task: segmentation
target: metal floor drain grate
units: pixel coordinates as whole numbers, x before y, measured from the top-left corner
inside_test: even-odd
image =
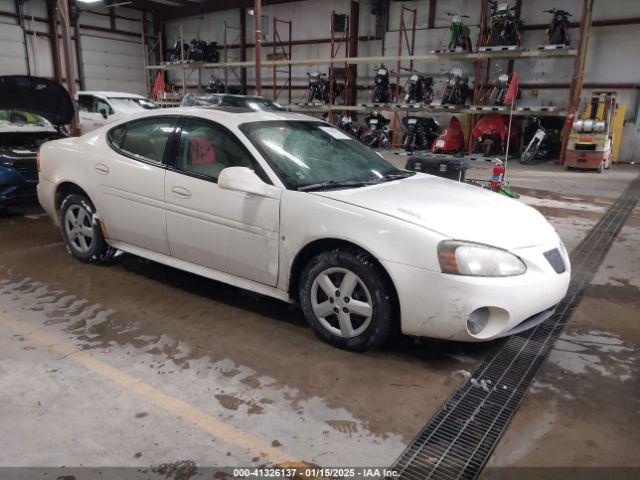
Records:
[[[555,342],[578,304],[619,231],[634,208],[640,197],[640,176],[638,176],[609,209],[579,245],[571,253],[572,277],[568,293],[558,306],[554,315],[538,326],[510,337],[504,341],[500,348],[480,365],[469,380],[459,387],[435,414],[400,456],[392,467],[402,479],[413,480],[440,479],[474,479],[478,477],[512,418],[518,409],[528,389],[546,360]]]

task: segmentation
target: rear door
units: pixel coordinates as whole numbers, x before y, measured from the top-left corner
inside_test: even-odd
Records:
[[[169,251],[166,232],[164,193],[164,183],[166,167],[163,161],[168,152],[177,116],[155,116],[130,122],[111,129],[107,135],[107,141],[111,149],[105,157],[92,157],[93,167],[91,172],[102,194],[99,209],[103,219],[108,238],[167,255]]]

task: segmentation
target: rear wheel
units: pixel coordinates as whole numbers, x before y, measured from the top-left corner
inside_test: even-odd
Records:
[[[388,280],[381,267],[367,254],[356,249],[335,249],[320,254],[310,260],[302,272],[299,295],[302,310],[307,320],[319,338],[336,347],[353,351],[363,351],[380,346],[389,336],[392,330],[395,307],[395,298]]]
[[[60,210],[60,221],[63,238],[71,254],[78,260],[89,263],[105,264],[111,261],[117,250],[106,243],[98,220],[95,214],[95,208],[89,199],[81,194],[74,193],[69,195],[63,200]]]

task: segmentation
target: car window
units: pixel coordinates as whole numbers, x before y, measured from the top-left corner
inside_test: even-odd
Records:
[[[109,115],[113,114],[114,112],[110,105],[106,102],[105,101],[98,98],[96,98],[94,104],[93,111],[97,113],[102,113],[100,112],[104,111]]]
[[[225,168],[233,166],[242,166],[254,169],[252,158],[249,153],[235,136],[227,130],[210,122],[192,118],[188,118],[183,122],[177,157],[176,168],[183,171],[205,175],[213,179],[217,179],[221,171]]]
[[[121,149],[126,152],[160,164],[163,158],[167,141],[172,134],[174,119],[169,117],[156,118],[152,118],[134,121],[129,123],[121,145]]]
[[[119,148],[122,146],[122,141],[126,132],[127,124],[124,124],[110,130],[108,134],[108,138],[110,142],[114,145]]]
[[[91,112],[93,108],[93,103],[94,97],[90,95],[79,95],[78,100],[78,106],[81,111],[84,111]]]

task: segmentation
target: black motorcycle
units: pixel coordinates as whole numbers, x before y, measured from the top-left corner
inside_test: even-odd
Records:
[[[179,40],[175,43],[173,48],[168,50],[168,54],[167,58],[170,63],[175,63],[184,61],[188,60],[189,56],[190,46],[186,43],[181,43]]]
[[[372,95],[372,99],[373,103],[389,103],[393,101],[393,93],[392,91],[389,77],[390,73],[388,69],[382,64],[376,68],[376,74],[374,80],[374,85]]]
[[[569,25],[569,17],[573,15],[566,11],[560,9],[552,8],[552,9],[543,11],[553,15],[552,19],[546,31],[547,40],[550,45],[570,45],[570,39],[568,31]]]
[[[424,150],[431,149],[433,142],[440,132],[440,127],[437,121],[429,117],[419,117],[410,115],[402,118],[402,124],[405,131],[403,142],[404,148],[408,153],[416,150]]]
[[[315,72],[307,73],[308,79],[308,92],[307,99],[308,103],[319,102],[326,104],[330,103],[331,92],[330,89],[330,83],[327,78],[327,74],[316,71]],[[334,79],[333,92],[333,98],[331,103],[334,103],[336,98],[339,94],[337,82]]]
[[[188,56],[189,60],[196,62],[216,63],[219,61],[220,57],[217,47],[217,42],[210,42],[208,43],[202,40],[192,39],[190,45]]]
[[[407,103],[419,103],[430,104],[433,100],[434,94],[432,86],[433,84],[433,77],[427,77],[422,74],[415,72],[410,76],[406,90],[405,101]]]
[[[352,118],[349,113],[344,113],[340,119],[337,126],[339,128],[352,136],[357,139],[360,139],[362,132],[361,126],[356,119]]]
[[[484,45],[493,46],[520,46],[520,33],[522,29],[522,22],[516,18],[514,13],[515,7],[510,7],[508,2],[500,2],[489,0],[491,6],[490,17],[490,26],[485,38]]]
[[[522,164],[531,164],[538,160],[547,160],[555,158],[559,155],[561,147],[561,124],[543,126],[541,119],[536,119],[537,130],[531,139],[529,143],[522,153],[519,161]]]
[[[206,91],[210,93],[226,93],[226,87],[224,83],[217,76],[213,75],[212,75],[209,83],[207,87],[206,86]]]
[[[453,68],[449,73],[447,82],[441,98],[441,104],[443,105],[447,104],[454,105],[464,105],[471,94],[471,90],[468,85],[468,79],[464,76],[461,68]]]
[[[388,148],[391,142],[391,137],[392,133],[388,125],[390,121],[380,114],[376,112],[373,112],[365,118],[365,123],[368,128],[368,130],[362,137],[361,141],[368,146],[372,148]]]

